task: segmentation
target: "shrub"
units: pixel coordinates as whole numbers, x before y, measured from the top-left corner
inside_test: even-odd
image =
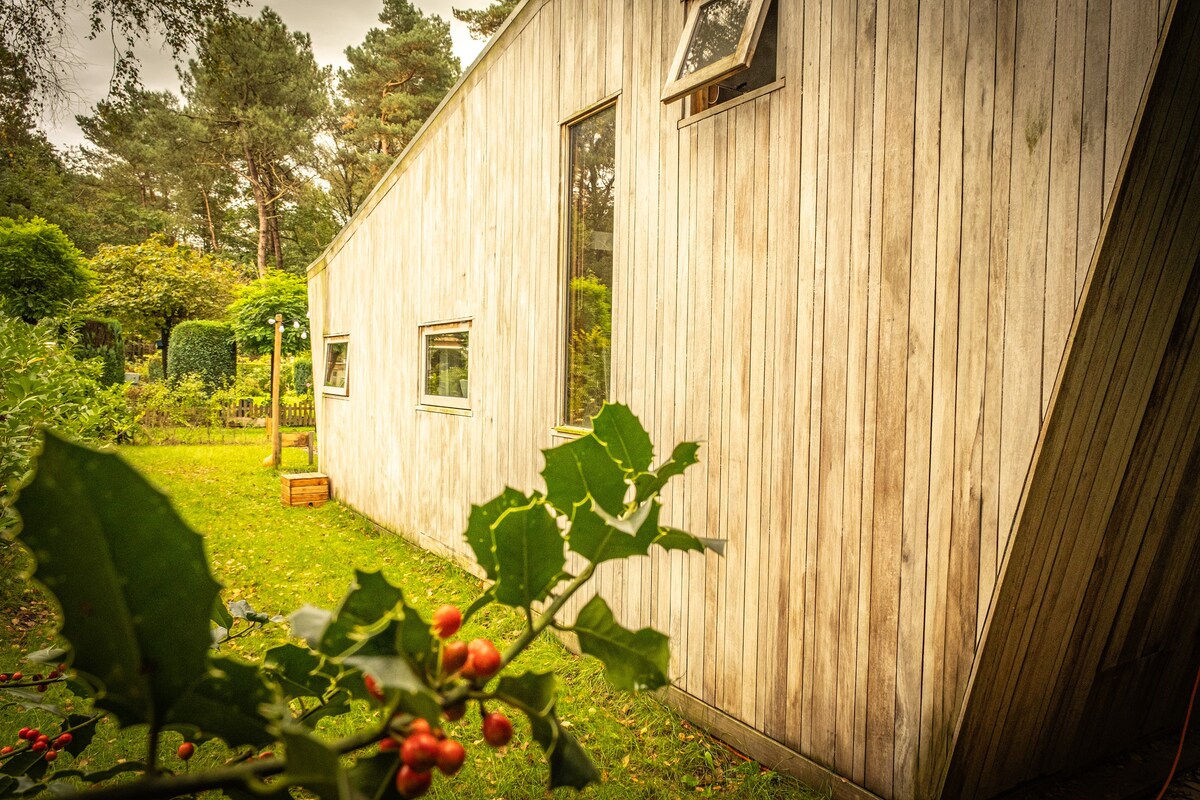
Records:
[[[293,365],[293,386],[297,394],[311,395],[313,391],[313,366],[310,359],[298,358]]]
[[[270,271],[264,276],[236,290],[237,298],[228,308],[229,318],[240,348],[248,354],[269,354],[273,350],[274,332],[266,320],[282,313],[285,324],[281,346],[282,354],[289,355],[305,351],[310,343],[300,335],[307,330],[307,286],[304,278],[280,271]],[[300,328],[294,326],[294,322],[300,322]]]
[[[16,486],[29,470],[39,427],[52,427],[78,438],[93,442],[124,441],[131,437],[135,425],[125,406],[121,387],[104,387],[99,382],[100,362],[93,360],[80,361],[72,356],[69,344],[60,337],[56,325],[47,320],[34,326],[0,312],[0,531],[12,522],[7,510]]]
[[[9,218],[0,218],[0,310],[29,322],[35,322],[60,312],[71,302],[85,296],[91,287],[91,277],[82,254],[58,226],[39,217],[19,221]]]
[[[120,323],[114,319],[86,317],[79,320],[75,353],[77,358],[84,359],[99,358],[103,366],[100,378],[102,385],[110,386],[124,383],[125,362],[124,357],[124,340]]]
[[[174,330],[168,357],[168,376],[173,382],[188,374],[198,375],[210,391],[233,380],[237,371],[236,346],[230,326],[223,323],[208,321],[188,321],[179,324]]]

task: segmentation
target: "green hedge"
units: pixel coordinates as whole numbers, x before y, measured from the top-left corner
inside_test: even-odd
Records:
[[[178,324],[171,333],[168,348],[167,368],[168,378],[173,381],[187,374],[199,375],[208,389],[212,390],[233,381],[236,375],[236,346],[231,327],[224,323],[209,321],[189,321]]]
[[[307,359],[297,359],[294,364],[293,369],[293,383],[296,393],[301,394],[311,394],[313,391],[313,366],[311,360]]]
[[[101,384],[107,386],[123,384],[125,371],[124,342],[121,324],[115,319],[91,317],[79,319],[78,340],[75,356],[80,359],[101,358],[104,366],[101,376]]]

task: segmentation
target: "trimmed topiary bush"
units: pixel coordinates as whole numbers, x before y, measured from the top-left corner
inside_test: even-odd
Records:
[[[168,378],[173,381],[191,373],[200,376],[207,388],[212,390],[233,380],[236,374],[236,346],[231,327],[225,323],[193,320],[181,323],[175,327],[171,337],[167,368]]]
[[[313,366],[311,360],[307,359],[297,359],[294,364],[293,369],[293,383],[296,393],[301,394],[308,394],[312,392],[313,388]]]
[[[75,355],[80,359],[101,358],[103,365],[100,380],[102,385],[109,386],[124,383],[125,360],[124,355],[124,340],[120,323],[114,319],[89,317],[79,320],[78,339]]]

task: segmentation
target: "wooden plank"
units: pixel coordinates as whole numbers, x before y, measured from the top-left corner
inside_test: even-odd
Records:
[[[950,563],[954,532],[954,492],[956,460],[956,401],[960,387],[958,382],[961,292],[961,240],[963,220],[965,97],[969,4],[946,3],[942,29],[940,83],[940,147],[938,155],[936,261],[934,288],[930,451],[923,651],[921,683],[920,739],[914,782],[918,794],[928,794],[931,784],[940,777],[932,765],[943,763],[950,749],[949,720],[953,718],[947,699],[946,683],[954,677],[949,668],[961,657],[960,651],[970,643],[949,635],[950,604],[962,601],[973,610],[976,598],[963,598],[960,588],[950,583]],[[981,340],[975,350],[983,350]]]
[[[1135,117],[1146,83],[1147,69],[1154,55],[1158,39],[1158,20],[1153,13],[1147,13],[1146,4],[1137,0],[1112,0],[1110,14],[1109,56],[1105,148],[1105,208],[1112,195],[1119,166],[1126,151]]]
[[[1041,411],[1045,411],[1063,355],[1066,339],[1074,314],[1076,299],[1077,235],[1081,158],[1083,102],[1080,87],[1084,81],[1084,59],[1087,7],[1087,0],[1058,0],[1055,45],[1052,112],[1050,122],[1050,164],[1043,350]]]
[[[996,9],[995,82],[992,151],[991,214],[988,298],[988,321],[985,368],[983,450],[983,472],[979,582],[979,636],[991,601],[1000,560],[1007,542],[1012,519],[1001,514],[1001,429],[1004,379],[1009,236],[1010,180],[1013,139],[1013,94],[1014,90],[1017,4],[1012,0],[1002,0]]]
[[[1105,141],[1109,43],[1111,0],[1088,0],[1085,25],[1079,188],[1079,217],[1077,225],[1076,287],[1076,304],[1081,295],[1098,237],[1107,197],[1105,190]]]
[[[829,267],[826,271],[827,301],[823,390],[826,418],[822,427],[822,474],[827,468],[837,473],[823,493],[822,507],[836,522],[828,544],[836,550],[838,573],[825,581],[836,588],[832,605],[836,619],[826,627],[835,666],[835,686],[828,693],[834,700],[832,735],[834,748],[830,763],[846,775],[852,772],[855,746],[860,737],[853,725],[857,677],[859,516],[861,512],[861,433],[862,343],[865,336],[865,253],[855,253],[855,244],[863,245],[868,217],[855,214],[855,196],[866,173],[854,145],[861,142],[856,113],[859,102],[856,69],[859,26],[857,3],[840,3],[831,8],[830,153],[826,259]]]
[[[871,740],[868,728],[872,615],[876,440],[877,436],[883,217],[878,211],[882,200],[885,158],[880,156],[885,147],[885,106],[889,19],[887,2],[877,3],[867,0],[860,8],[860,46],[863,93],[870,110],[863,115],[864,138],[868,117],[870,121],[870,148],[855,148],[865,166],[869,188],[863,200],[870,215],[867,246],[866,360],[864,368],[863,447],[861,463],[863,489],[860,503],[863,535],[859,543],[859,586],[857,616],[858,624],[856,656],[855,749],[851,777],[857,784],[866,785],[866,766]],[[856,186],[856,207],[860,196]]]
[[[871,659],[868,684],[866,787],[888,797],[896,792],[895,773],[897,759],[906,757],[898,743],[898,727],[906,724],[898,707],[898,650],[900,599],[900,562],[906,554],[901,550],[906,491],[904,483],[905,458],[907,369],[908,365],[910,271],[912,255],[914,136],[918,8],[914,1],[898,2],[889,11],[884,147],[877,157],[884,159],[881,214],[883,218],[880,317],[880,341],[874,494],[875,527],[872,544],[871,611],[870,615]]]
[[[803,43],[791,58],[799,59],[801,117],[798,161],[799,215],[797,229],[797,289],[795,386],[793,412],[796,422],[793,432],[791,457],[795,465],[792,482],[792,527],[789,555],[790,595],[788,625],[789,668],[787,680],[786,744],[802,750],[806,723],[805,688],[811,674],[811,617],[815,605],[810,601],[812,584],[809,540],[812,532],[809,522],[812,501],[810,452],[812,427],[813,335],[815,300],[814,260],[816,203],[815,182],[808,177],[815,174],[818,155],[817,138],[821,20],[819,11],[807,3],[804,8]]]
[[[947,582],[944,677],[942,691],[944,708],[956,718],[966,689],[975,648],[980,580],[980,546],[985,534],[994,544],[995,528],[985,533],[983,522],[983,472],[984,398],[989,311],[988,307],[991,204],[991,193],[968,194],[966,187],[988,186],[993,171],[991,143],[995,85],[996,5],[988,0],[971,0],[969,11],[964,89],[964,126],[962,140],[962,210],[958,296],[958,332],[954,434],[953,492]]]

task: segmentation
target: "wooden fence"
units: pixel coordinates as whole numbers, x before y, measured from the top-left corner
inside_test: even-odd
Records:
[[[315,405],[313,401],[291,405],[281,405],[281,418],[283,427],[315,427]],[[258,404],[244,399],[237,404],[228,406],[222,413],[222,418],[227,424],[234,419],[262,419],[269,418],[271,413],[270,404]]]

